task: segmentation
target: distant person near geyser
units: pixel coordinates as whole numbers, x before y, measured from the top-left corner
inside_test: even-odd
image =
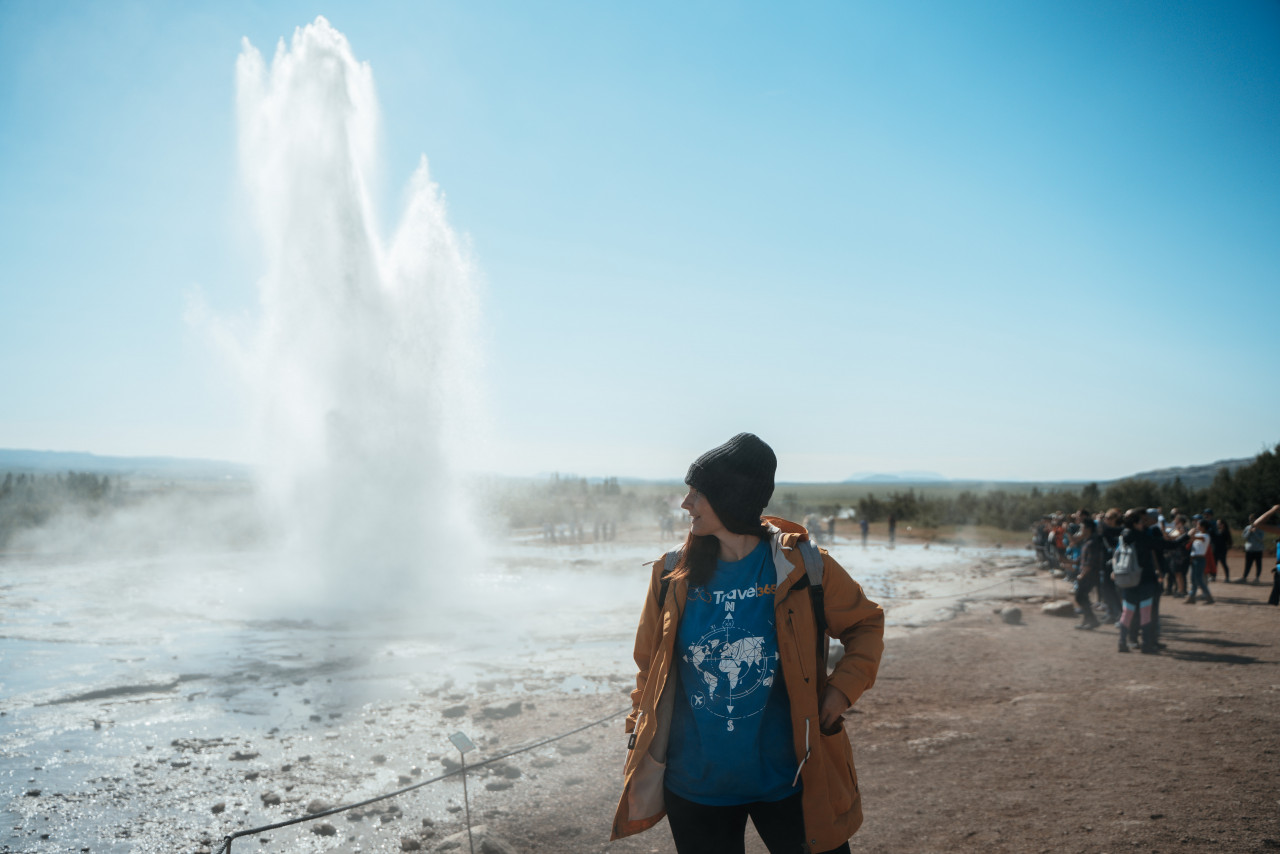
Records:
[[[612,839],[647,830],[666,815],[679,854],[742,854],[748,816],[770,852],[849,852],[848,841],[863,821],[850,742],[843,729],[845,712],[874,682],[883,650],[884,613],[836,561],[816,547],[800,524],[761,515],[773,492],[777,457],[757,436],[744,432],[702,455],[690,466],[685,481],[690,489],[682,504],[692,520],[685,544],[655,562],[633,652],[639,670],[626,729],[631,733],[622,794],[613,825]],[[845,653],[829,676],[826,667],[827,634],[842,641]]]

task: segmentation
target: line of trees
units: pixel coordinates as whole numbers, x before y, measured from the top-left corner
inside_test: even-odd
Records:
[[[1095,511],[1108,508],[1161,507],[1166,513],[1176,507],[1190,516],[1207,507],[1236,530],[1244,525],[1250,513],[1260,513],[1280,501],[1280,445],[1259,455],[1252,463],[1233,472],[1221,468],[1210,485],[1200,489],[1189,488],[1179,479],[1163,483],[1137,479],[1120,480],[1102,489],[1094,482],[1077,491],[1063,490],[1016,492],[997,490],[982,493],[966,491],[953,496],[927,496],[912,489],[893,492],[882,498],[871,494],[858,500],[857,512],[871,521],[884,520],[892,513],[897,519],[911,521],[928,528],[943,525],[983,525],[1021,532],[1047,513],[1085,508]]]
[[[21,531],[40,527],[57,513],[72,507],[91,513],[97,512],[112,502],[118,489],[118,483],[107,476],[90,473],[71,472],[39,476],[33,474],[8,472],[0,482],[0,548],[4,548],[14,536]]]

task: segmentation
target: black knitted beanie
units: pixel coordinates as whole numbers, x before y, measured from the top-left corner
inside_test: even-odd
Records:
[[[777,464],[776,457],[769,445],[751,433],[740,433],[721,445],[706,452],[690,465],[684,482],[705,496],[726,529],[736,534],[756,534],[759,530],[761,516],[772,495]]]

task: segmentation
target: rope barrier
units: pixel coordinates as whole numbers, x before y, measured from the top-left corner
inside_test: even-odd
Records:
[[[230,854],[232,842],[236,839],[319,819],[389,799],[446,779],[543,746],[599,725],[631,711],[629,706],[599,719],[560,734],[503,753],[474,764],[465,766],[403,788],[355,803],[349,804],[271,824],[239,831],[226,835],[215,854]]]
[[[986,586],[963,592],[948,595],[921,597],[915,596],[894,596],[888,595],[880,596],[881,599],[897,601],[927,601],[949,599],[965,598],[973,594],[1005,585],[1010,584],[1010,579],[1006,579]],[[1014,576],[1014,578],[1028,577],[1032,576]]]
[[[494,756],[469,766],[463,766],[432,778],[377,796],[357,802],[258,827],[242,830],[226,835],[215,854],[231,854],[231,845],[234,840],[338,814],[393,798],[426,786],[464,773],[469,769],[481,768],[513,756],[530,751],[599,725],[631,711],[630,706],[576,728]],[[1010,583],[1019,576],[960,593],[942,596],[918,597],[880,596],[881,599],[901,601],[923,601],[964,598],[974,594]]]

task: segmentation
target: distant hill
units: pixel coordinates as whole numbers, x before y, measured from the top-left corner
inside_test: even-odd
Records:
[[[0,472],[47,474],[72,471],[76,472],[167,479],[195,479],[199,480],[246,479],[253,473],[249,466],[222,461],[165,457],[115,457],[76,452],[0,449]]]
[[[946,482],[947,478],[935,472],[923,471],[903,471],[894,473],[860,472],[845,479],[842,483],[865,483],[908,484]]]
[[[1125,479],[1137,479],[1163,483],[1171,482],[1179,477],[1188,488],[1203,488],[1210,485],[1220,469],[1226,468],[1233,473],[1237,470],[1254,462],[1256,457],[1222,460],[1209,464],[1167,468],[1137,473]]]

